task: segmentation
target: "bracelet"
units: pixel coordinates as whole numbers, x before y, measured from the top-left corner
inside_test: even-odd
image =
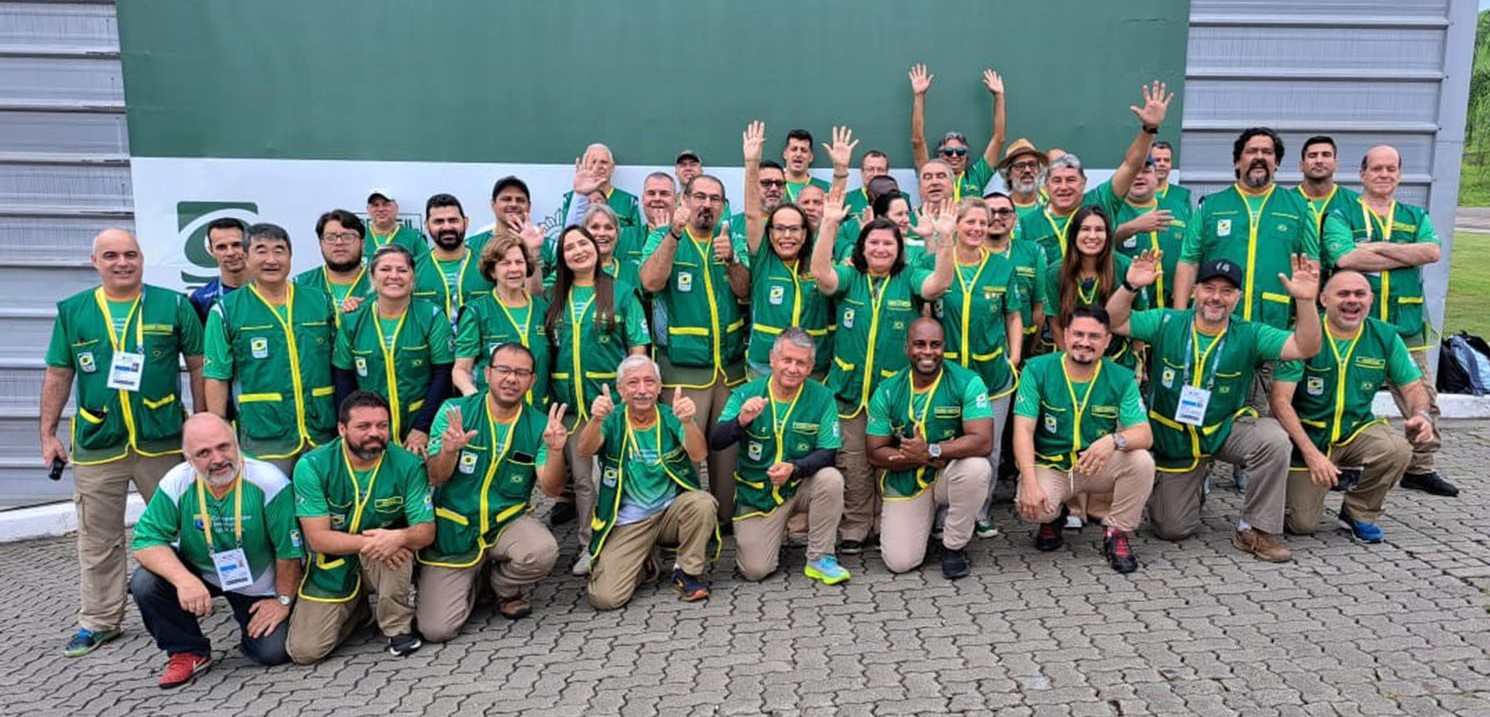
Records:
[[[1157,125],[1153,125],[1143,124],[1142,127],[1142,131],[1147,134],[1153,135],[1157,135],[1159,131],[1159,127]]]
[[[1124,278],[1120,285],[1121,288],[1125,289],[1130,292],[1136,294],[1138,293],[1138,288],[1134,286],[1125,278]]]

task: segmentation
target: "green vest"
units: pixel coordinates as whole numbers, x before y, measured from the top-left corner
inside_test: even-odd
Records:
[[[374,233],[371,222],[366,225],[367,233],[364,243],[364,258],[369,261],[378,248],[391,242],[400,245],[409,250],[416,260],[430,252],[429,244],[420,232],[400,223],[391,236],[379,236]]]
[[[327,442],[336,436],[336,411],[331,366],[335,330],[331,300],[320,290],[303,286],[287,286],[290,327],[264,300],[253,283],[220,299],[219,304],[234,369],[233,383],[237,406],[238,431],[243,450],[260,459],[286,458],[306,447]]]
[[[1060,274],[1061,266],[1058,262],[1047,269],[1047,287],[1050,293],[1046,298],[1045,312],[1047,319],[1058,316],[1061,310],[1060,293],[1062,283]],[[1127,369],[1136,369],[1137,357],[1127,337],[1112,335],[1106,355]],[[1089,279],[1081,282],[1078,292],[1076,306],[1086,305],[1104,307],[1110,295],[1105,295],[1097,288],[1097,279]],[[1114,263],[1113,274],[1115,285],[1120,285],[1126,276],[1132,262],[1126,255],[1115,252],[1111,255]],[[1145,296],[1140,293],[1131,305],[1134,311],[1151,308]]]
[[[383,328],[377,316],[377,301],[373,300],[364,303],[344,319],[339,330],[349,338],[353,365],[348,367],[356,372],[358,388],[385,396],[392,407],[392,437],[401,444],[413,427],[414,417],[423,406],[433,377],[435,328],[438,323],[447,321],[445,314],[431,302],[415,300],[410,303],[395,332],[392,349],[385,351]],[[448,353],[442,350],[439,355],[448,357]],[[391,354],[393,358],[391,362],[386,359]]]
[[[596,456],[600,469],[597,498],[592,519],[589,549],[592,559],[598,558],[619,514],[626,483],[625,467],[628,452],[632,451],[627,437],[630,431],[627,415],[628,408],[624,404],[610,414],[602,424],[602,433],[605,438],[601,452]],[[658,404],[656,408],[659,413],[655,427],[658,432],[660,460],[668,476],[684,490],[700,490],[698,472],[685,449],[683,427],[667,405]]]
[[[994,171],[983,156],[979,155],[975,157],[969,156],[966,168],[955,178],[953,200],[959,202],[963,199],[973,197],[981,197],[984,187],[993,177]],[[976,151],[969,147],[969,153]]]
[[[1328,455],[1332,445],[1347,443],[1366,427],[1381,420],[1372,413],[1372,402],[1376,393],[1388,379],[1389,358],[1399,337],[1391,324],[1369,317],[1364,321],[1354,344],[1338,355],[1333,340],[1325,328],[1324,347],[1303,364],[1303,376],[1297,383],[1292,404],[1305,431],[1315,446]],[[1302,458],[1295,447],[1295,465],[1302,465]],[[1347,364],[1344,371],[1339,370],[1342,359]]]
[[[1015,279],[1021,295],[1020,310],[1025,336],[1034,336],[1039,330],[1034,320],[1033,309],[1035,305],[1044,303],[1044,297],[1040,289],[1042,285],[1040,272],[1044,271],[1046,263],[1042,248],[1036,243],[1010,237],[1009,243],[1004,255],[1014,266]]]
[[[622,189],[613,187],[605,202],[616,214],[619,222],[618,231],[633,227],[644,226],[638,198]],[[572,190],[564,193],[558,215],[562,222],[568,215],[574,192]]]
[[[911,407],[912,389],[912,372],[910,368],[903,369],[884,381],[877,390],[886,396],[890,414],[888,418],[894,435],[912,436],[921,427],[928,444],[953,439],[963,435],[963,397],[969,383],[978,375],[951,362],[944,362],[942,372],[931,388],[932,393],[922,413],[913,416]],[[938,472],[927,465],[913,470],[883,472],[881,479],[881,493],[885,500],[907,499],[916,497],[936,480]]]
[[[615,387],[616,369],[629,353],[627,334],[628,310],[640,310],[640,302],[629,302],[625,299],[635,291],[630,285],[617,281],[613,283],[611,312],[614,326],[607,332],[595,324],[595,293],[577,313],[567,297],[555,297],[564,303],[549,338],[552,355],[552,383],[550,387],[550,400],[555,403],[565,403],[576,420],[587,420],[591,403],[602,394],[602,386],[611,386],[613,396],[620,397]]]
[[[769,514],[795,496],[804,477],[794,476],[779,486],[774,486],[765,470],[776,463],[804,458],[817,449],[819,427],[817,418],[836,408],[833,394],[820,383],[810,380],[804,382],[796,398],[785,409],[773,407],[769,389],[769,375],[754,380],[736,389],[743,398],[762,397],[769,401],[766,410],[742,428],[745,434],[741,441],[735,476],[735,519]],[[779,441],[775,431],[777,424],[783,427]]]
[[[916,290],[911,285],[912,272],[908,266],[899,273],[881,279],[856,272],[846,287],[842,286],[836,300],[837,319],[833,347],[833,363],[825,383],[850,410],[842,418],[851,418],[868,407],[870,397],[882,381],[906,366],[905,339],[909,324],[920,315]]]
[[[1294,322],[1294,302],[1277,275],[1292,276],[1291,255],[1296,253],[1318,258],[1318,245],[1307,246],[1305,232],[1312,218],[1308,207],[1298,192],[1279,188],[1275,185],[1261,209],[1257,226],[1253,227],[1247,205],[1239,190],[1234,185],[1205,198],[1194,221],[1200,244],[1201,263],[1224,258],[1241,267],[1245,273],[1242,297],[1234,311],[1235,317],[1249,321],[1259,321],[1275,328],[1288,329]]]
[[[870,207],[872,203],[867,194],[867,190],[861,186],[861,188],[849,191],[845,196],[844,203],[848,216],[845,220],[845,223],[861,215],[866,208]]]
[[[1153,454],[1159,469],[1168,472],[1187,472],[1194,469],[1201,458],[1214,454],[1228,438],[1235,417],[1251,410],[1246,407],[1256,368],[1264,360],[1258,353],[1257,324],[1232,318],[1225,333],[1210,343],[1209,354],[1202,356],[1204,368],[1198,368],[1193,344],[1194,309],[1166,311],[1160,330],[1150,345],[1149,374],[1149,405],[1154,437]],[[1211,390],[1211,396],[1201,427],[1184,424],[1174,421],[1182,389],[1188,378],[1189,384]]]
[[[431,253],[418,259],[414,267],[415,287],[413,293],[413,298],[428,301],[441,308],[452,324],[456,321],[463,306],[493,289],[494,285],[480,273],[480,246],[467,249],[464,259],[441,262]],[[446,282],[445,270],[452,265],[460,266],[454,291]]]
[[[1310,216],[1322,237],[1324,221],[1327,216],[1338,211],[1349,211],[1356,208],[1361,195],[1343,186],[1337,184],[1331,192],[1323,200],[1315,200],[1309,197],[1304,191],[1302,185],[1293,188],[1310,212]]]
[[[1416,349],[1417,339],[1423,335],[1426,327],[1424,291],[1421,268],[1414,266],[1378,272],[1365,273],[1374,295],[1375,304],[1371,312],[1373,317],[1393,325],[1405,340],[1414,340],[1408,347]],[[1377,217],[1359,199],[1346,209],[1336,214],[1349,225],[1354,243],[1390,242],[1402,244],[1414,244],[1418,228],[1427,220],[1427,213],[1419,207],[1396,202],[1388,217]],[[1389,221],[1391,225],[1390,232],[1383,226]],[[1332,263],[1341,257],[1330,257]]]
[[[1137,233],[1114,246],[1115,252],[1132,259],[1151,249],[1160,249],[1162,270],[1154,283],[1138,292],[1151,308],[1166,308],[1173,305],[1172,289],[1179,259],[1192,212],[1188,204],[1182,201],[1178,192],[1169,192],[1165,197],[1159,198],[1155,204],[1143,206],[1133,204],[1125,199],[1118,202],[1113,206],[1112,223],[1114,228],[1156,210],[1169,210],[1173,218],[1168,230]],[[1126,276],[1118,276],[1120,282]]]
[[[779,258],[767,239],[763,239],[751,264],[751,296],[750,311],[752,323],[747,356],[751,362],[760,365],[769,364],[769,353],[777,336],[786,328],[797,327],[805,329],[816,343],[814,372],[818,375],[826,372],[832,353],[829,326],[831,319],[829,302],[819,291],[809,271],[800,274],[789,267]],[[803,270],[809,258],[801,255],[797,261],[804,263]]]
[[[404,502],[405,484],[409,481],[428,481],[423,463],[417,456],[395,445],[390,445],[371,475],[367,495],[358,487],[343,447],[343,439],[338,438],[303,455],[297,465],[296,473],[316,478],[322,483],[330,511],[329,519],[333,530],[355,535],[370,529],[407,528]],[[339,556],[312,553],[299,589],[299,597],[316,602],[344,602],[357,594],[361,586],[361,562],[358,554]],[[299,468],[308,463],[309,469]]]
[[[1194,206],[1192,191],[1187,187],[1178,184],[1168,183],[1156,192],[1161,203],[1170,202],[1172,206],[1184,206],[1188,213]]]
[[[79,465],[104,463],[124,457],[130,448],[147,457],[179,453],[185,409],[180,395],[180,357],[185,347],[180,322],[180,302],[187,299],[176,291],[143,284],[139,301],[121,335],[114,334],[102,287],[86,290],[57,303],[56,330],[63,332],[71,357],[76,385],[76,414],[71,424],[72,460]],[[117,338],[121,350],[144,353],[140,387],[137,391],[107,388]],[[193,347],[199,355],[202,347]]]
[[[486,550],[497,542],[503,530],[515,519],[527,513],[536,476],[535,459],[544,445],[543,435],[548,419],[541,410],[523,403],[506,436],[498,435],[487,402],[487,393],[483,392],[448,401],[441,409],[460,408],[463,428],[478,433],[459,453],[455,470],[447,483],[434,489],[436,536],[434,543],[418,553],[421,564],[464,569],[478,565]]]
[[[292,280],[295,285],[314,288],[325,294],[336,326],[340,325],[342,319],[341,302],[336,299],[336,294],[325,267],[321,266],[298,274]],[[364,266],[352,284],[346,297],[361,297],[365,300],[371,300],[376,293],[372,286],[369,273]]]
[[[969,279],[962,265],[957,265],[952,286],[935,304],[934,314],[943,327],[945,336],[944,358],[977,372],[993,395],[1003,395],[1013,382],[1013,368],[1007,356],[1008,342],[1005,323],[1006,315],[1022,305],[1023,301],[1018,289],[1015,265],[1005,257],[982,251],[981,260]]]
[[[516,316],[501,303],[497,290],[493,289],[468,303],[463,312],[478,326],[480,351],[473,367],[473,381],[480,394],[486,390],[485,368],[489,365],[492,350],[502,343],[521,343],[533,353],[535,361],[535,379],[527,397],[530,404],[543,405],[547,404],[551,357],[543,319],[549,307],[548,299],[538,295],[529,295],[526,321],[518,321]]]
[[[1040,416],[1035,425],[1034,442],[1036,464],[1064,471],[1071,471],[1080,453],[1097,440],[1119,429],[1120,409],[1123,396],[1135,380],[1135,373],[1107,358],[1101,360],[1092,379],[1080,393],[1068,382],[1063,357],[1067,354],[1060,352],[1036,357],[1028,362],[1021,376],[1021,382],[1033,381],[1040,394]]]
[[[744,332],[745,316],[728,283],[726,266],[714,260],[712,245],[707,239],[701,243],[692,240],[690,230],[677,243],[676,253],[666,287],[656,293],[668,315],[668,342],[663,355],[671,365],[679,367],[713,369],[710,379],[694,388],[710,385],[721,373],[732,374],[727,368],[741,361],[744,355]]]

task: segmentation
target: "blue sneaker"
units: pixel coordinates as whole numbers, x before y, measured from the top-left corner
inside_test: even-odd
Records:
[[[95,632],[85,628],[80,628],[65,646],[64,654],[68,657],[79,657],[89,653],[106,643],[122,635],[122,630],[118,629],[104,630]]]
[[[804,574],[809,578],[820,581],[826,585],[834,585],[849,580],[851,576],[850,572],[839,564],[834,555],[825,555],[808,563],[804,568]]]
[[[1356,520],[1350,516],[1342,505],[1339,515],[1339,520],[1342,526],[1350,530],[1355,539],[1364,543],[1375,544],[1383,542],[1384,534],[1380,527],[1374,523]]]

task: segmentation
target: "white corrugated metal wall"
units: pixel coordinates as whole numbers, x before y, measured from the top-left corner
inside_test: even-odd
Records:
[[[1180,173],[1201,195],[1231,183],[1230,144],[1240,129],[1262,123],[1282,131],[1289,151],[1280,180],[1293,184],[1300,141],[1313,133],[1332,134],[1341,145],[1341,178],[1354,181],[1354,165],[1367,146],[1386,141],[1401,148],[1404,158],[1404,200],[1428,204],[1446,244],[1451,236],[1475,19],[1475,0],[1384,0],[1375,2],[1248,0],[1192,0]],[[71,483],[51,484],[38,462],[36,431],[40,382],[54,301],[97,281],[86,260],[89,239],[102,225],[133,224],[122,80],[112,2],[0,2],[0,298],[0,478],[0,507],[67,497]],[[1446,261],[1430,270],[1430,304],[1439,317],[1448,270]]]

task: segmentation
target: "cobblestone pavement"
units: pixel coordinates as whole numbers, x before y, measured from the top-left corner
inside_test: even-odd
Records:
[[[1134,544],[1145,564],[1132,576],[1117,576],[1101,560],[1096,530],[1070,534],[1066,549],[1038,554],[1008,505],[1001,508],[1005,535],[974,543],[974,576],[953,584],[943,580],[934,560],[922,571],[891,577],[873,554],[844,560],[855,578],[832,589],[806,580],[800,548],[790,549],[781,572],[759,585],[730,576],[733,554],[726,548],[707,604],[682,604],[667,587],[643,589],[625,610],[598,614],[583,601],[581,580],[566,573],[574,554],[572,527],[563,531],[561,566],[536,592],[534,616],[511,623],[482,606],[459,639],[400,659],[387,656],[383,639],[365,629],[318,667],[261,668],[231,650],[237,632],[221,599],[207,625],[220,663],[189,686],[164,693],[153,684],[164,662],[131,606],[123,637],[85,658],[64,659],[61,649],[76,617],[76,568],[72,541],[59,539],[0,546],[0,633],[5,645],[0,673],[0,713],[22,715],[448,715],[892,715],[1490,715],[1490,552],[1485,534],[1490,492],[1476,467],[1490,456],[1490,421],[1450,424],[1442,466],[1466,491],[1459,501],[1394,491],[1383,524],[1389,542],[1369,547],[1353,544],[1342,530],[1290,541],[1297,562],[1273,566],[1243,556],[1228,544],[1239,501],[1227,478],[1218,479],[1201,537],[1174,545],[1143,536]]]

